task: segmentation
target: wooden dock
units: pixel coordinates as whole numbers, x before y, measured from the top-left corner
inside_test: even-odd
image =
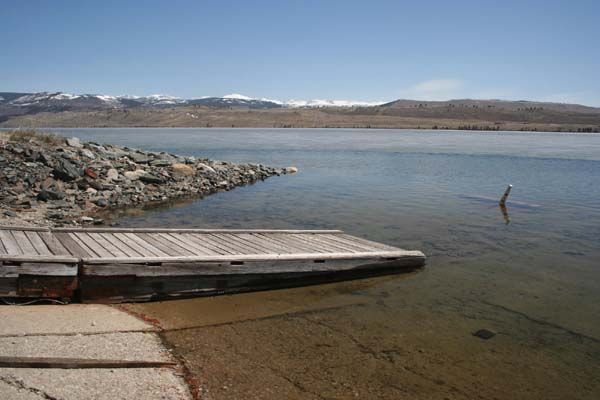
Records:
[[[221,229],[123,229],[101,228],[64,228],[0,227],[0,297],[36,297],[76,299],[86,302],[108,302],[141,301],[162,298],[227,293],[295,286],[412,270],[424,265],[425,257],[422,252],[405,250],[345,234],[337,230],[243,230]]]

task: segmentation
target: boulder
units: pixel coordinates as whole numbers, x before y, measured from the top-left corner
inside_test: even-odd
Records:
[[[87,158],[90,159],[95,159],[96,157],[93,152],[87,149],[81,149],[79,152],[82,156]]]
[[[188,165],[180,163],[176,163],[171,165],[171,168],[174,175],[187,176],[191,176],[195,175],[195,169]]]
[[[139,176],[139,180],[145,183],[154,184],[159,184],[164,182],[164,179],[160,177],[150,173],[145,172],[147,173],[144,173]]]
[[[37,200],[46,202],[50,200],[60,200],[65,198],[65,193],[47,189],[44,189],[39,192],[37,196]]]
[[[111,181],[118,180],[118,178],[119,174],[117,170],[113,168],[112,168],[108,170],[106,174],[106,178]]]
[[[67,138],[66,141],[67,145],[71,147],[78,148],[79,148],[83,147],[78,138],[74,137],[70,138]]]
[[[80,172],[78,168],[67,160],[63,159],[58,162],[58,163],[54,169],[53,173],[55,177],[64,181],[72,181],[80,177]]]
[[[124,172],[125,177],[133,181],[139,180],[140,176],[146,173],[144,170],[138,169],[139,170],[132,171],[128,171]]]
[[[197,166],[197,168],[203,171],[209,172],[214,174],[215,173],[216,173],[215,169],[203,163],[198,163]]]
[[[127,155],[130,159],[136,163],[148,163],[149,161],[149,159],[147,155],[143,153],[139,152],[132,152]]]
[[[171,161],[163,159],[157,159],[150,161],[149,165],[156,167],[166,167],[171,165]]]

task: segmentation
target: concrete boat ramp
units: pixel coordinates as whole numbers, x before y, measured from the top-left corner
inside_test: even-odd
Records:
[[[57,229],[4,227],[0,229],[0,297],[15,297],[58,298],[88,302],[117,302],[140,301],[187,296],[209,295],[297,286],[409,271],[424,265],[425,257],[421,251],[410,251],[348,235],[339,230],[239,230],[217,229],[154,229],[62,228]]]
[[[114,307],[96,304],[72,304],[68,305],[6,306],[0,308],[0,400],[32,400],[49,399],[72,400],[94,399],[98,400],[131,399],[192,399],[191,395],[184,379],[182,370],[172,356],[163,346],[154,327]],[[40,368],[32,368],[30,362],[44,358],[48,362]],[[70,360],[68,366],[60,360]]]

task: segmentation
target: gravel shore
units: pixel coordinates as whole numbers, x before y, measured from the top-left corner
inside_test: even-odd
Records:
[[[0,132],[0,225],[34,225],[53,226],[99,224],[104,222],[96,216],[101,211],[193,196],[201,197],[215,192],[227,190],[278,175],[295,172],[294,168],[279,169],[257,164],[243,164],[177,155],[164,152],[153,152],[107,144],[83,143],[76,138],[69,138],[26,131],[24,132]]]

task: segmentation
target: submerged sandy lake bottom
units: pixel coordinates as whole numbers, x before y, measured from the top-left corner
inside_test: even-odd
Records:
[[[209,129],[61,129],[63,133],[90,140],[217,159],[298,167],[301,172],[196,200],[189,200],[147,210],[135,210],[118,217],[121,226],[264,228],[341,228],[348,233],[406,248],[423,250],[429,257],[427,268],[415,274],[268,292],[129,306],[134,310],[158,318],[165,329],[164,338],[189,365],[198,378],[205,398],[371,398],[600,399],[600,134],[578,134],[377,130]],[[508,203],[508,221],[495,203],[509,182],[515,186]],[[480,328],[498,333],[487,341],[471,335]]]

